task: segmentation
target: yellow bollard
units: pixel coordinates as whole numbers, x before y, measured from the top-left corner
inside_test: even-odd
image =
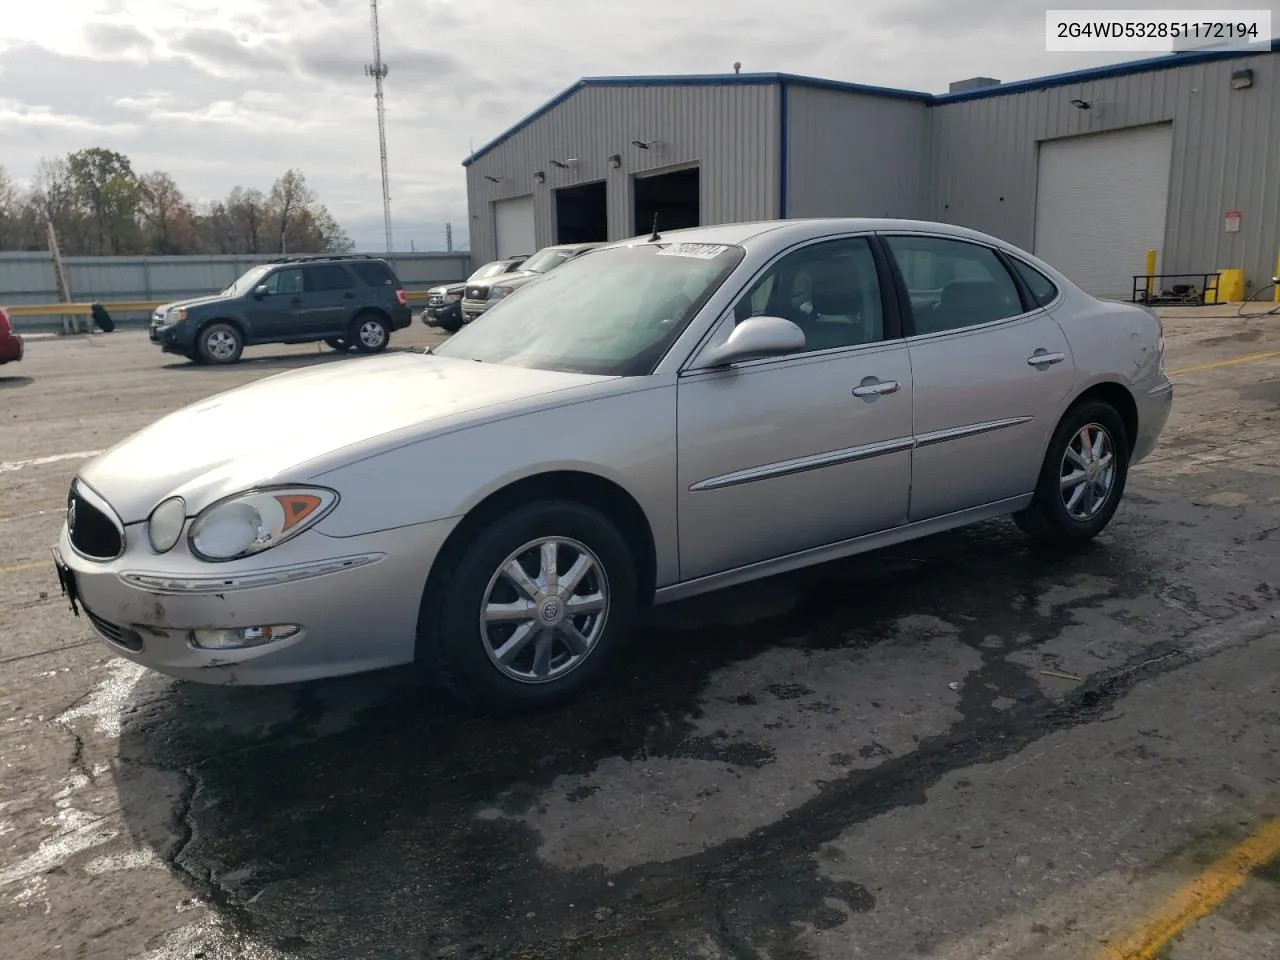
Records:
[[[1147,250],[1146,257],[1145,272],[1148,278],[1146,281],[1146,295],[1149,300],[1153,292],[1153,280],[1150,278],[1156,273],[1156,266],[1157,252],[1155,249]]]
[[[1273,301],[1279,303],[1280,303],[1280,282],[1274,285]],[[1276,273],[1272,276],[1276,277],[1280,277],[1280,255],[1278,255],[1277,260]]]

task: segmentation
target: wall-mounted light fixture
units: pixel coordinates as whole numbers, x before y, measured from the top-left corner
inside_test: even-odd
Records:
[[[1091,102],[1078,98],[1070,100],[1071,105],[1079,109],[1084,110],[1090,109],[1092,105]]]
[[[538,183],[544,183],[546,179],[546,175],[544,171],[536,171],[533,175],[534,181]]]
[[[613,168],[620,168],[622,159],[620,154],[613,154],[607,158],[609,166]]]
[[[1254,73],[1252,69],[1247,68],[1233,71],[1231,75],[1231,85],[1232,89],[1245,89],[1253,86],[1254,77]]]
[[[505,178],[500,177],[496,177],[488,175],[485,175],[485,179],[496,184],[500,182]]]
[[[575,164],[578,162],[577,158],[568,158],[562,161],[558,160],[551,160],[550,163],[558,168],[563,169]]]
[[[645,141],[636,139],[630,142],[635,146],[641,149],[650,149],[650,147],[657,144],[658,140],[653,140]]]

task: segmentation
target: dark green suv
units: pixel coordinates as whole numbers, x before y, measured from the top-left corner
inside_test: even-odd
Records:
[[[334,349],[376,353],[387,347],[392,332],[410,326],[413,314],[398,278],[386,260],[361,255],[280,258],[252,267],[219,294],[169,303],[156,310],[151,320],[150,339],[165,352],[184,355],[197,364],[226,364],[238,362],[245,346],[272,343],[301,343],[323,341]]]

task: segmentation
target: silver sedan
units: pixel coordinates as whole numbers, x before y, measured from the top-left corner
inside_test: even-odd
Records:
[[[269,685],[414,663],[465,697],[494,710],[538,707],[576,695],[616,659],[640,608],[1009,514],[1030,536],[1063,543],[1088,540],[1104,530],[1120,503],[1129,467],[1152,451],[1171,409],[1160,319],[1145,307],[1093,299],[1050,265],[998,239],[954,226],[916,221],[829,219],[721,225],[622,241],[547,273],[433,351],[352,360],[274,376],[173,412],[87,464],[74,481],[55,555],[60,583],[112,651],[163,673],[202,682]]]

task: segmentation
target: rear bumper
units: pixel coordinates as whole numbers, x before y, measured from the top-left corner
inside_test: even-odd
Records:
[[[1170,416],[1173,400],[1174,385],[1167,377],[1162,375],[1160,380],[1137,398],[1139,429],[1130,463],[1137,463],[1146,458],[1157,446],[1160,436]]]
[[[393,330],[400,330],[411,326],[413,319],[413,312],[411,307],[406,305],[397,305],[391,312],[391,319]]]

